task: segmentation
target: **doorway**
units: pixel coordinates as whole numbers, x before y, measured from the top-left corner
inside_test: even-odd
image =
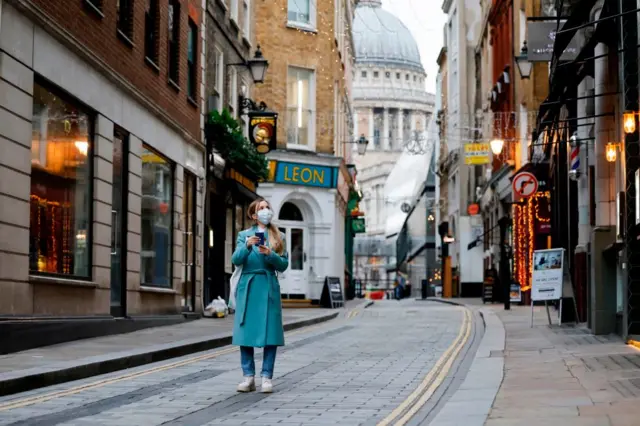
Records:
[[[196,273],[195,256],[196,247],[195,242],[197,179],[195,175],[185,170],[184,174],[183,197],[183,222],[182,226],[183,232],[183,257],[182,296],[182,308],[183,312],[194,312],[196,301],[196,288],[195,277]]]
[[[287,202],[282,205],[279,216],[279,230],[285,234],[285,242],[289,257],[289,267],[281,276],[280,281],[282,297],[286,299],[305,299],[308,292],[308,264],[307,260],[308,234],[308,230],[304,223],[304,219],[301,211],[294,203]]]
[[[111,228],[111,281],[110,285],[111,315],[115,317],[126,317],[126,256],[127,240],[128,162],[128,134],[117,128],[114,133],[113,146],[113,170]]]

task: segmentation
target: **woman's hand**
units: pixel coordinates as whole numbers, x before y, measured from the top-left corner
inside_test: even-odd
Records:
[[[261,246],[258,247],[260,253],[268,256],[271,255],[272,251],[269,247],[261,245]]]
[[[246,244],[247,248],[251,248],[253,245],[257,244],[260,240],[260,238],[256,236],[252,236],[252,237],[247,238]]]

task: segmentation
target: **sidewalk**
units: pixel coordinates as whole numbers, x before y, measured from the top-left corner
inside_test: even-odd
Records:
[[[504,379],[487,420],[486,426],[545,425],[582,426],[636,426],[640,424],[640,351],[628,346],[617,336],[592,336],[586,328],[569,326],[549,326],[544,307],[535,307],[534,327],[530,329],[530,307],[512,306],[512,311],[504,311],[501,306],[495,304],[492,308],[504,325],[506,336]],[[557,315],[552,309],[552,321],[557,321]]]
[[[206,318],[176,325],[152,328],[129,333],[81,340],[29,350],[7,355],[0,356],[0,396],[107,373],[212,349],[230,344],[234,316],[222,319]],[[351,301],[342,309],[285,309],[282,314],[286,331],[330,320],[353,309],[363,309],[369,301]]]
[[[500,304],[485,305],[478,299],[438,300],[447,303],[463,304],[484,314],[486,328],[484,337],[465,382],[446,404],[434,425],[537,426],[640,426],[640,351],[626,344],[617,336],[593,336],[585,327],[570,325],[557,326],[557,312],[551,308],[553,325],[549,326],[545,308],[536,306],[534,310],[534,327],[530,328],[531,308],[512,304],[510,311],[505,311]],[[504,365],[503,371],[493,371],[490,378],[486,372],[496,364]],[[494,380],[497,393],[490,391]],[[492,400],[486,403],[488,395]]]

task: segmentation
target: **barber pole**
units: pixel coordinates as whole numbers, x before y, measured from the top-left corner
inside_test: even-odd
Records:
[[[576,145],[571,148],[570,155],[570,170],[573,170],[578,171],[578,170],[580,166],[580,160],[579,156],[580,152],[579,146]]]

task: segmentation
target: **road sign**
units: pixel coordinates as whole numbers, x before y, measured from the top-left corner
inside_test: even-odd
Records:
[[[537,192],[538,188],[538,182],[536,177],[532,173],[526,172],[521,172],[516,175],[513,179],[512,184],[512,188],[517,198],[526,198],[530,197]]]

